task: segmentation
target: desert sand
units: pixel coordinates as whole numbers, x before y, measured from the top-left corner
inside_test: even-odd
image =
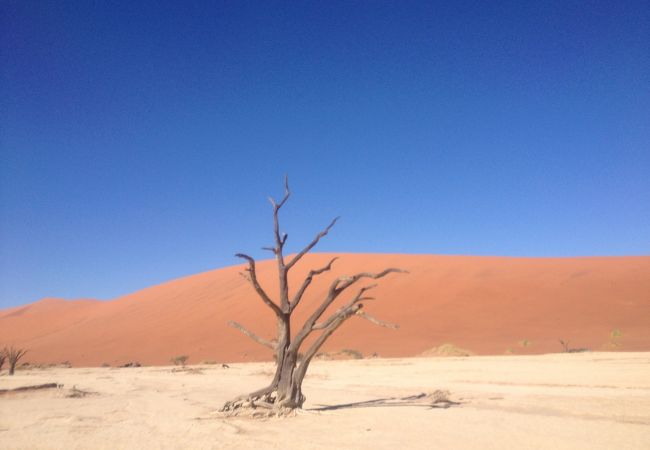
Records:
[[[264,385],[271,375],[272,363],[236,363],[225,369],[221,365],[193,366],[182,372],[170,367],[116,368],[60,368],[19,370],[14,377],[0,376],[0,389],[51,382],[64,385],[57,389],[0,395],[0,447],[4,449],[105,449],[134,448],[251,449],[270,448],[295,449],[344,448],[393,449],[397,448],[522,449],[647,449],[650,438],[650,353],[625,353],[621,352],[451,358],[371,359],[348,361],[315,361],[303,385],[307,400],[304,410],[293,417],[264,419],[224,418],[215,411],[226,399]],[[437,390],[449,390],[449,399],[457,403],[446,408],[400,399]]]
[[[401,325],[397,330],[383,329],[356,317],[341,327],[323,349],[332,353],[349,348],[368,356],[375,353],[383,357],[411,357],[449,343],[477,355],[536,354],[562,351],[558,339],[568,340],[572,347],[584,347],[594,350],[650,351],[650,257],[523,258],[376,254],[340,254],[332,270],[315,280],[295,316],[299,321],[320,301],[333,277],[364,271],[378,271],[387,267],[400,267],[410,273],[385,277],[373,294],[377,300],[366,303],[366,310],[374,316]],[[28,305],[0,311],[0,345],[14,344],[31,350],[24,360],[34,364],[70,362],[74,366],[118,365],[135,360],[145,365],[167,364],[173,356],[188,355],[190,364],[210,360],[221,362],[271,360],[272,353],[226,325],[229,320],[237,321],[263,336],[271,338],[275,328],[273,315],[239,274],[243,267],[239,265],[178,279],[109,301],[47,299]],[[295,268],[290,279],[294,290],[309,269],[324,265],[334,254],[308,254]],[[258,264],[259,279],[274,294],[277,284],[274,262],[264,261]],[[620,330],[620,336],[612,343],[611,332]]]

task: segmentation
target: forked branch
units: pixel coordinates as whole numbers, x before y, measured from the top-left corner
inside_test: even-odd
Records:
[[[342,324],[344,322],[363,308],[363,304],[357,303],[350,307],[343,309],[340,313],[336,315],[335,319],[328,325],[304,354],[302,361],[296,371],[294,376],[296,380],[302,381],[312,359],[325,342]]]
[[[288,235],[285,233],[281,235],[278,215],[279,211],[286,202],[290,196],[290,191],[288,181],[288,176],[285,175],[284,186],[285,184],[285,192],[284,196],[280,202],[276,202],[273,197],[269,197],[269,200],[273,207],[274,230],[275,242],[275,247],[271,248],[268,247],[264,248],[275,253],[279,258],[280,263],[284,265],[282,254],[282,250],[286,242]]]
[[[4,353],[9,363],[9,375],[14,375],[15,368],[19,360],[26,354],[28,350],[21,348],[16,348],[12,346],[4,349]]]
[[[299,348],[304,340],[313,330],[316,323],[333,302],[339,297],[339,295],[358,281],[365,278],[374,279],[380,279],[391,273],[405,273],[406,271],[396,268],[389,268],[377,273],[373,273],[365,272],[359,273],[350,277],[346,276],[338,278],[332,282],[327,296],[321,304],[305,322],[303,326],[296,336],[292,344],[292,348]],[[361,289],[351,303],[354,304],[361,300],[363,293],[375,285]]]
[[[332,264],[339,258],[334,256],[328,263],[328,264],[318,269],[311,270],[294,296],[291,302],[290,312],[294,310],[297,306],[301,300],[305,292],[311,283],[314,277],[328,271],[332,269]]]
[[[353,316],[359,316],[369,320],[378,325],[391,328],[398,328],[398,325],[385,322],[379,320],[362,311],[363,304],[359,302],[363,297],[361,292],[347,305],[339,310],[320,326],[315,326],[323,331],[305,353],[303,358],[294,375],[296,380],[301,382],[307,370],[312,359],[327,340],[346,320]]]
[[[322,323],[316,323],[312,325],[311,330],[306,334],[308,335],[311,331],[316,330],[326,329],[333,323],[343,316],[349,316],[349,312],[354,308],[356,304],[366,300],[372,300],[372,297],[364,297],[363,294],[367,291],[377,286],[376,284],[372,285],[366,286],[360,289],[352,300],[348,303],[336,311]]]
[[[395,268],[389,268],[377,273],[371,273],[365,272],[359,273],[350,277],[346,276],[340,277],[333,281],[329,290],[328,295],[322,303],[305,323],[304,329],[308,329],[311,328],[327,309],[338,297],[342,293],[358,281],[365,278],[374,279],[380,279],[391,273],[404,273],[404,270]],[[371,286],[361,290],[358,296],[367,290],[371,288]]]
[[[285,175],[284,183],[285,191],[284,195],[282,199],[278,204],[273,197],[269,197],[269,200],[273,206],[275,211],[277,212],[286,202],[290,196],[290,191],[288,181],[288,175]]]

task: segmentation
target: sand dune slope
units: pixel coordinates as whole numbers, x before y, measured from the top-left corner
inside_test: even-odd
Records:
[[[366,310],[376,317],[398,323],[399,330],[381,328],[354,317],[331,339],[325,350],[355,349],[366,355],[377,353],[382,356],[413,356],[448,342],[476,354],[524,354],[561,351],[558,339],[568,340],[571,346],[602,350],[648,351],[650,347],[650,257],[528,258],[363,254],[341,254],[332,271],[315,280],[297,311],[297,320],[304,317],[324,295],[332,279],[337,276],[394,267],[406,269],[410,273],[386,277],[374,292],[375,300],[366,304]],[[175,280],[107,302],[86,300],[70,301],[47,299],[26,306],[0,311],[0,344],[17,344],[31,349],[27,360],[34,363],[51,363],[69,361],[74,365],[120,364],[129,361],[138,361],[144,364],[160,364],[179,354],[190,355],[190,360],[241,361],[270,359],[270,352],[226,325],[229,320],[238,321],[261,335],[271,337],[275,328],[272,314],[239,275],[243,266],[234,266]],[[322,266],[335,254],[313,254],[307,256],[295,268],[293,289],[310,268]],[[265,261],[258,264],[259,279],[271,294],[276,292],[277,284],[273,262]],[[612,341],[610,333],[619,329],[621,336]]]

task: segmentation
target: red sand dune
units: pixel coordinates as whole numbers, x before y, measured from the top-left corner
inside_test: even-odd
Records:
[[[568,340],[572,347],[585,347],[595,350],[617,349],[631,351],[650,351],[650,257],[523,258],[373,254],[341,254],[332,271],[314,282],[296,312],[297,320],[302,319],[322,297],[334,276],[398,267],[408,270],[408,274],[393,274],[383,279],[374,293],[376,301],[366,302],[366,311],[379,318],[400,324],[399,330],[382,328],[358,318],[351,318],[331,339],[323,350],[356,349],[367,355],[377,353],[381,356],[413,356],[441,344],[450,343],[478,354],[502,354],[509,349],[518,354],[562,351],[558,339]],[[33,363],[57,363],[68,360],[75,365],[121,364],[132,360],[145,364],[167,364],[172,356],[187,354],[191,361],[241,361],[271,359],[271,353],[226,324],[230,320],[238,321],[263,336],[272,337],[275,325],[272,314],[240,275],[241,265],[178,279],[109,301],[45,299],[29,305],[0,311],[0,344],[14,344],[31,349],[25,359]],[[295,267],[292,279],[294,289],[309,269],[324,265],[333,254],[310,254]],[[259,279],[273,293],[277,285],[273,261],[258,262]],[[622,333],[616,348],[610,344],[610,334],[616,328]]]

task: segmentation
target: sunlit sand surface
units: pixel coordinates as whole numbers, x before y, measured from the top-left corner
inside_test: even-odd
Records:
[[[377,359],[314,362],[303,387],[307,398],[304,411],[293,417],[268,419],[222,418],[216,411],[225,400],[267,384],[272,373],[272,363],[246,363],[190,366],[185,370],[169,367],[113,368],[58,368],[19,370],[14,377],[0,376],[0,390],[53,382],[63,385],[59,388],[0,395],[0,447],[4,449],[228,448],[255,449],[365,448],[372,449],[418,448],[511,449],[547,448],[552,449],[647,449],[650,438],[650,353],[582,353],[527,356],[489,356],[485,357]],[[450,403],[433,405],[408,398],[438,390],[449,391]]]

